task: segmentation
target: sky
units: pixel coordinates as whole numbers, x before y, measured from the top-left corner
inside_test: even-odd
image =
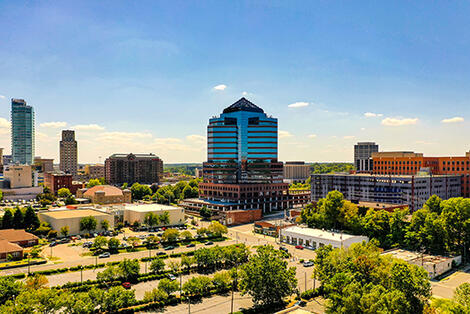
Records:
[[[353,161],[353,144],[359,141],[376,141],[382,150],[411,150],[431,156],[462,155],[469,151],[470,111],[470,2],[424,1],[195,1],[12,1],[0,0],[0,146],[10,153],[10,98],[23,98],[36,109],[36,155],[57,160],[61,129],[76,129],[80,163],[102,162],[112,153],[154,153],[167,162],[203,162],[206,158],[206,131],[208,119],[244,96],[279,120],[279,160]]]

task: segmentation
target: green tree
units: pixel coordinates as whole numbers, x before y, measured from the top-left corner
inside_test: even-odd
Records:
[[[97,223],[97,221],[95,217],[91,216],[86,216],[88,217],[83,217],[80,221],[80,231],[86,231],[90,232],[96,229]]]
[[[165,300],[168,298],[168,294],[163,291],[160,289],[154,288],[156,289],[154,289],[150,291],[146,291],[144,297],[144,301],[148,303],[153,302],[157,302]]]
[[[215,274],[213,278],[213,284],[215,288],[218,292],[222,292],[227,290],[230,287],[232,279],[230,275],[227,271],[223,271]]]
[[[158,215],[152,212],[150,212],[146,214],[144,219],[144,223],[150,227],[152,227],[156,226],[160,223]]]
[[[66,205],[69,205],[78,204],[78,200],[77,202],[75,198],[73,195],[71,195],[67,196],[67,197],[64,202],[65,202]]]
[[[165,230],[162,236],[162,239],[165,241],[171,242],[176,241],[179,235],[179,231],[176,229],[171,229],[171,228]]]
[[[22,211],[17,207],[14,213],[13,218],[13,228],[16,229],[23,229],[24,227],[24,217]]]
[[[40,226],[40,222],[36,213],[32,207],[30,206],[28,206],[25,211],[24,220],[24,225],[25,229],[30,230],[35,230]]]
[[[194,259],[191,257],[183,254],[181,257],[181,261],[180,263],[182,267],[186,267],[187,272],[189,273],[191,267],[194,262]]]
[[[217,221],[212,221],[209,226],[208,229],[209,232],[216,236],[220,236],[227,233],[227,227],[223,225]]]
[[[179,287],[179,283],[175,280],[172,280],[165,278],[161,280],[160,280],[157,288],[163,291],[168,295],[170,295],[174,292],[178,291]]]
[[[136,182],[136,183],[133,184],[130,189],[132,194],[132,199],[137,200],[142,200],[146,195],[150,195],[153,193],[152,192],[149,186],[145,185],[142,185]]]
[[[442,209],[441,220],[442,218],[444,230],[446,234],[446,245],[450,252],[461,254],[463,259],[467,261],[470,238],[470,199],[465,199],[460,197],[458,198],[452,198],[441,203]]]
[[[283,299],[293,293],[297,285],[296,272],[295,266],[288,268],[287,262],[280,257],[279,252],[269,245],[257,248],[257,253],[250,258],[249,262],[243,265],[240,275],[240,288],[243,295],[248,294],[252,296],[254,303],[262,305],[277,304],[283,301]]]
[[[205,206],[203,206],[200,210],[200,215],[204,218],[209,220],[212,215],[212,211]]]
[[[205,276],[196,276],[198,277],[193,277],[188,280],[183,286],[183,292],[188,295],[193,296],[200,296],[208,292],[209,292],[213,285],[212,286],[212,281],[209,277]]]
[[[60,189],[59,189],[57,193],[58,197],[62,198],[66,198],[72,195],[72,194],[68,188],[62,188]]]
[[[192,239],[192,233],[190,231],[186,230],[182,232],[181,232],[180,236],[186,240],[188,240]]]
[[[0,190],[0,201],[4,200],[3,199],[3,192],[4,191]]]
[[[124,183],[121,187],[122,190],[124,190],[128,188],[128,183],[126,183],[128,182]]]
[[[101,229],[106,230],[110,229],[109,228],[109,224],[108,220],[105,219],[101,221]]]
[[[436,195],[432,195],[425,203],[423,207],[423,208],[435,213],[439,215],[441,214],[442,210],[441,206],[442,200],[441,198]]]
[[[162,259],[158,258],[157,258],[153,260],[152,261],[150,265],[150,269],[152,273],[157,273],[161,272],[164,268],[165,267],[165,263]]]
[[[108,265],[103,271],[97,273],[97,280],[107,282],[111,282],[117,280],[121,278],[121,274],[120,269],[116,266],[112,265]]]
[[[86,187],[89,188],[99,185],[101,185],[101,183],[99,179],[90,179],[89,182],[88,182]]]
[[[118,266],[119,269],[122,277],[123,278],[127,281],[134,282],[136,281],[139,275],[140,271],[140,267],[139,260],[135,259],[131,260],[129,259],[125,259],[119,263]]]
[[[135,294],[134,290],[127,290],[120,286],[115,287],[111,287],[108,291],[104,293],[103,300],[101,304],[101,309],[107,312],[114,313],[120,309],[128,307],[135,304],[136,299],[135,298]]]
[[[108,240],[103,236],[98,236],[94,239],[93,246],[94,248],[99,251],[103,250],[108,244]]]
[[[8,277],[0,277],[0,304],[4,304],[7,300],[12,300],[17,296],[18,296],[24,288],[23,282],[17,281],[14,278]]]
[[[159,221],[161,225],[166,225],[170,224],[169,212],[165,211],[163,214],[159,215]]]
[[[108,249],[113,252],[117,252],[118,248],[119,248],[120,242],[118,239],[113,237],[108,240]]]
[[[69,233],[69,228],[68,226],[64,226],[60,229],[60,233],[61,233],[63,237],[67,237]]]
[[[466,312],[470,312],[470,283],[466,282],[457,287],[454,294],[454,300],[461,305],[468,311]]]

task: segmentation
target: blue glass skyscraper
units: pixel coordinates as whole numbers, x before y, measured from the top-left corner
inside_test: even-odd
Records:
[[[12,159],[13,163],[26,164],[32,164],[34,159],[35,145],[35,125],[34,110],[32,106],[28,106],[23,99],[12,99],[11,102],[12,105],[11,110],[11,133]]]

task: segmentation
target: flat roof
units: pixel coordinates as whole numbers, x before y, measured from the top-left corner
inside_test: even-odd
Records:
[[[382,174],[384,175],[379,174],[359,173],[358,173],[353,174],[341,172],[343,173],[339,173],[317,174],[311,174],[311,176],[335,176],[342,177],[340,176],[349,177],[367,177],[386,178],[384,179],[393,178],[428,178],[453,177],[458,177],[462,176],[457,174],[435,175],[424,174],[426,175],[419,174],[411,175],[389,174]]]
[[[296,226],[285,228],[283,232],[289,232],[307,236],[337,241],[345,240],[355,238],[365,238],[364,236],[360,236],[352,235],[344,233],[339,233],[325,230],[309,228],[305,228]]]
[[[92,209],[63,209],[65,210],[60,210],[50,211],[40,212],[41,214],[54,218],[58,219],[69,218],[78,218],[90,216],[97,216],[108,215],[110,214]]]
[[[178,207],[160,204],[151,204],[127,205],[127,204],[123,206],[125,210],[137,211],[138,212],[144,212],[163,211],[169,211],[183,209]]]

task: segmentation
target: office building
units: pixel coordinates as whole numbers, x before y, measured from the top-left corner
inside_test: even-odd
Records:
[[[161,182],[163,175],[163,161],[157,156],[153,154],[114,154],[105,160],[105,178],[108,183],[114,185],[121,185],[127,182],[130,187],[133,183],[148,184],[152,184]]]
[[[53,172],[54,171],[54,167],[53,163],[54,159],[44,158],[39,157],[35,157],[34,160],[34,165],[36,169],[37,170],[41,173]]]
[[[33,176],[32,167],[29,165],[9,165],[4,168],[4,180],[9,182],[9,189],[30,188],[33,186]]]
[[[358,142],[354,147],[354,164],[357,172],[371,172],[374,167],[372,157],[372,153],[378,152],[379,146],[374,142]]]
[[[35,123],[34,110],[32,106],[28,106],[23,99],[11,99],[11,134],[12,156],[12,162],[19,164],[32,164],[35,150]]]
[[[281,229],[280,232],[281,241],[295,245],[300,245],[316,249],[325,246],[330,245],[334,248],[347,248],[352,244],[357,243],[368,242],[368,238],[365,236],[352,235],[344,233],[330,231],[310,228],[305,228],[297,226],[292,226],[285,229]]]
[[[283,173],[284,181],[289,183],[293,183],[304,182],[310,177],[310,166],[305,164],[305,162],[301,161],[286,161],[283,168]]]
[[[86,166],[85,164],[84,170],[85,176],[89,179],[93,179],[104,178],[105,176],[105,168],[103,164],[87,164]]]
[[[412,211],[422,208],[425,202],[434,194],[443,199],[447,199],[453,197],[459,197],[461,193],[460,176],[454,175],[438,175],[432,176],[428,174],[416,175],[390,175],[386,176],[382,175],[364,174],[345,174],[338,173],[334,174],[311,174],[312,201],[316,201],[327,196],[330,191],[336,190],[342,193],[345,199],[355,202],[370,202],[394,204],[407,204]]]
[[[65,188],[69,189],[70,192],[75,195],[79,189],[84,188],[84,184],[79,182],[73,182],[73,176],[70,174],[50,172],[46,172],[44,175],[44,186],[50,189],[51,193],[56,194],[60,189]]]
[[[470,151],[463,156],[425,157],[422,153],[406,152],[379,152],[372,155],[375,164],[374,173],[384,175],[400,175],[398,174],[414,175],[420,172],[427,172],[433,175],[455,175],[460,177],[462,197],[470,198]]]
[[[74,176],[77,174],[78,160],[77,142],[75,139],[75,131],[71,130],[62,130],[62,139],[60,142],[60,169],[62,172],[70,174]]]
[[[12,155],[3,155],[3,163],[4,167],[6,165],[8,165],[13,163]]]

